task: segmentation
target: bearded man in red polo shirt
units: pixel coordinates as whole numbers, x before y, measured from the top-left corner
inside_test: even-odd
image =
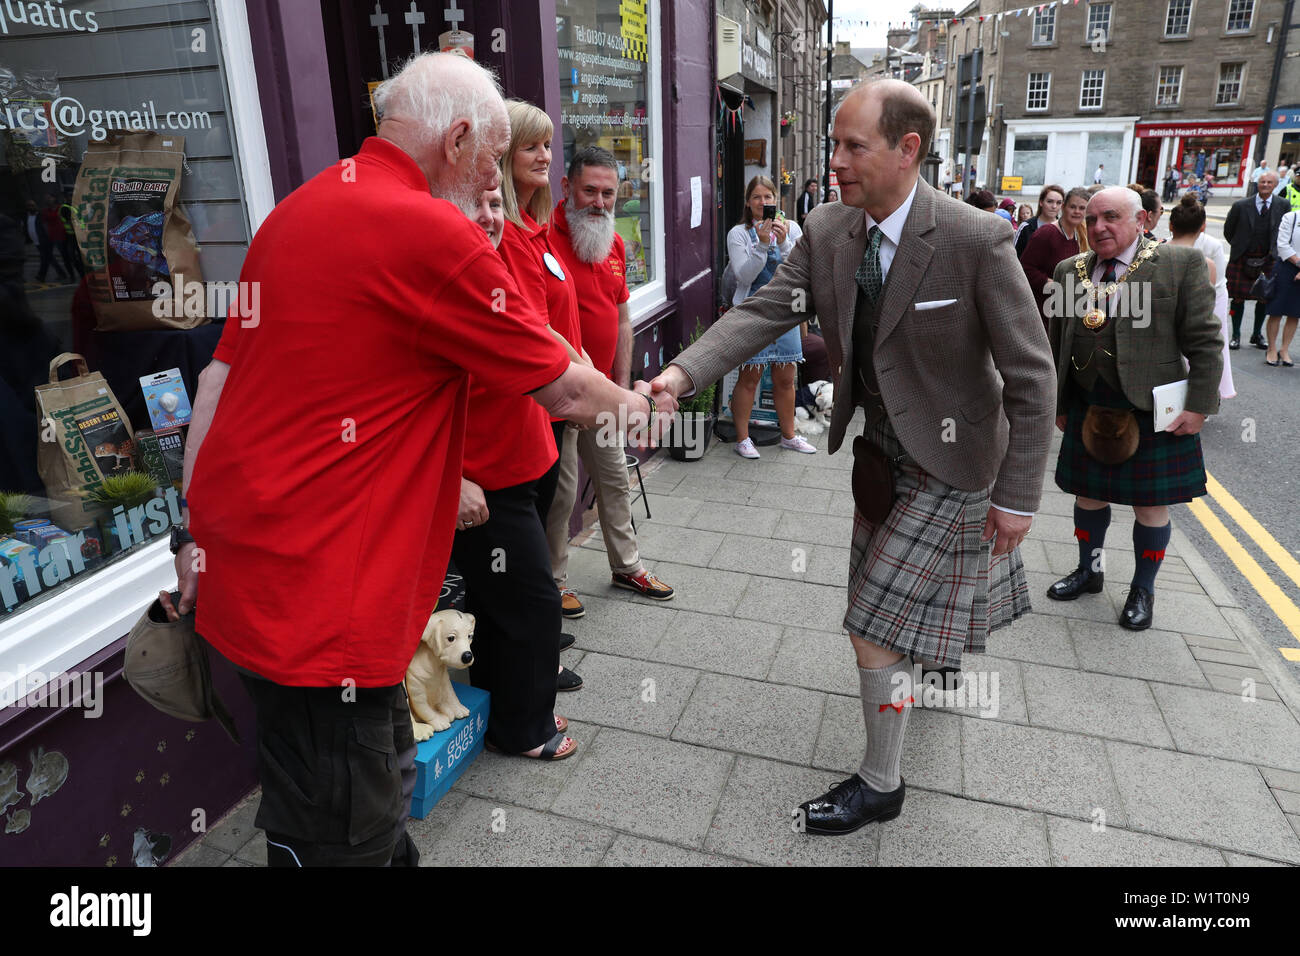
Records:
[[[590,146],[575,154],[562,181],[564,200],[557,205],[550,224],[550,240],[576,287],[582,342],[595,367],[623,388],[630,382],[632,337],[625,272],[625,252],[622,238],[614,231],[613,211],[618,182],[618,161],[605,149]],[[567,585],[568,527],[577,492],[577,461],[580,456],[595,488],[597,506],[613,584],[658,600],[671,600],[675,591],[643,568],[632,524],[628,474],[623,444],[605,440],[605,430],[583,431],[568,429],[564,437],[558,482],[547,526],[553,576],[562,594],[562,614],[572,619],[586,613],[574,590]]]
[[[213,363],[222,365],[216,388],[199,386],[204,402],[187,502],[193,533],[174,538],[184,614],[198,589],[196,629],[239,670],[256,708],[261,801],[255,823],[266,831],[271,865],[414,865],[420,855],[404,830],[415,779],[415,745],[402,681],[445,574],[457,516],[470,374],[513,394],[529,394],[551,413],[591,426],[600,414],[629,415],[633,427],[651,417],[648,397],[619,389],[593,369],[574,366],[521,295],[472,214],[484,189],[494,188],[510,131],[500,90],[491,74],[461,55],[425,53],[374,92],[381,125],[358,154],[317,175],[276,206],[249,246],[240,281],[259,284],[261,312],[249,323],[229,319]]]

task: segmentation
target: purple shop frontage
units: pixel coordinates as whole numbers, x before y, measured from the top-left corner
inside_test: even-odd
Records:
[[[134,258],[130,275],[155,281],[179,234],[206,286],[236,282],[251,237],[276,203],[305,181],[355,151],[376,130],[369,92],[415,51],[459,48],[496,71],[507,94],[541,105],[555,122],[551,189],[558,198],[566,159],[588,144],[610,149],[620,163],[616,229],[625,241],[634,335],[633,378],[651,378],[716,311],[715,17],[712,4],[659,0],[191,0],[157,6],[117,0],[80,6],[69,0],[55,19],[7,17],[0,39],[0,248],[0,309],[18,320],[0,323],[0,866],[162,866],[174,859],[256,786],[252,706],[234,670],[214,654],[213,678],[243,737],[237,745],[216,722],[188,723],[160,714],[122,679],[126,634],[160,590],[174,588],[168,508],[152,506],[178,485],[186,422],[152,383],[166,381],[186,412],[221,332],[218,322],[149,319],[147,306],[127,322],[109,300],[123,287],[97,285],[99,257]],[[95,494],[70,498],[51,451],[97,478]],[[108,186],[107,238],[94,228],[97,174]],[[54,418],[60,421],[57,443],[41,434]],[[147,151],[166,161],[131,159]]]

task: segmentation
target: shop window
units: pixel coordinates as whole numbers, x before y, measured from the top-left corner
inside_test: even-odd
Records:
[[[1093,132],[1088,134],[1085,169],[1092,170],[1103,164],[1112,170],[1122,169],[1123,132]]]
[[[1232,63],[1220,65],[1219,76],[1216,91],[1215,105],[1219,106],[1237,104],[1240,98],[1245,63]]]
[[[1184,38],[1189,36],[1190,24],[1193,0],[1169,0],[1166,15],[1164,34],[1165,38]]]
[[[1242,32],[1247,32],[1251,29],[1255,7],[1255,0],[1229,0],[1225,29],[1227,33]]]
[[[1045,172],[1048,146],[1048,136],[1024,137],[1017,136],[1014,143],[1014,151],[1011,175],[1022,177],[1024,184],[1043,184],[1047,181]]]
[[[1180,103],[1183,74],[1184,67],[1180,66],[1160,66],[1158,74],[1155,105],[1159,107],[1176,107]]]
[[[0,341],[0,626],[37,606],[53,606],[60,595],[104,569],[138,566],[132,558],[164,540],[180,515],[181,460],[198,372],[208,363],[230,308],[255,320],[256,293],[237,286],[251,232],[223,56],[222,28],[211,2],[69,2],[53,4],[3,3],[0,14]],[[52,384],[51,364],[66,380]]]
[[[1082,72],[1079,109],[1098,109],[1102,107],[1104,94],[1105,70],[1086,70]]]
[[[1028,73],[1026,111],[1039,111],[1048,109],[1050,89],[1050,72],[1042,73]]]
[[[593,145],[605,148],[617,158],[619,184],[615,212],[616,231],[623,237],[627,256],[626,274],[628,289],[635,290],[662,280],[662,241],[655,238],[662,230],[662,159],[659,148],[663,118],[658,114],[659,46],[656,30],[658,0],[569,0],[556,6],[564,164],[579,150]]]
[[[1086,42],[1109,41],[1111,32],[1112,3],[1106,2],[1104,3],[1093,3],[1089,5],[1088,12],[1086,34]]]
[[[1054,6],[1049,6],[1045,8],[1041,7],[1034,12],[1032,30],[1032,45],[1049,45],[1055,42],[1056,11]]]
[[[1237,179],[1241,168],[1241,160],[1246,138],[1238,136],[1213,137],[1190,137],[1183,140],[1183,153],[1180,164],[1184,177],[1193,176],[1199,180],[1207,173],[1213,175],[1218,183],[1231,183]]]

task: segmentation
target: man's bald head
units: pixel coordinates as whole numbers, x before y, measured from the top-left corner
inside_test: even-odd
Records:
[[[916,87],[897,79],[889,78],[872,78],[859,83],[852,88],[841,103],[841,108],[854,96],[872,97],[878,102],[880,110],[878,130],[891,148],[897,148],[907,133],[917,133],[920,142],[915,165],[919,168],[921,160],[928,154],[937,121],[933,108]]]

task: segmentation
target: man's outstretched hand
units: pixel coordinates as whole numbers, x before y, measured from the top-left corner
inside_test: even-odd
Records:
[[[987,541],[996,534],[996,540],[991,556],[996,557],[1010,552],[1024,540],[1032,524],[1032,516],[1012,514],[990,505],[981,539]]]

